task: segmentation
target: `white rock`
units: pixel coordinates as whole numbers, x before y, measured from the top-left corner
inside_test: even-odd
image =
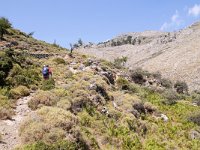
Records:
[[[167,122],[169,119],[165,114],[161,114],[161,119],[163,119],[163,121]]]

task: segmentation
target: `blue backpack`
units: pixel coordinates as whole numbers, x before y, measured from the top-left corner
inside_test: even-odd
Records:
[[[49,70],[48,67],[44,67],[42,71],[42,73],[45,77],[46,76],[49,74]]]

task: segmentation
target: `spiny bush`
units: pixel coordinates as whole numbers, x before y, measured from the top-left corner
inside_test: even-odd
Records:
[[[123,78],[122,79],[121,77],[117,79],[116,82],[118,87],[122,90],[127,90],[127,92],[131,94],[131,93],[134,94],[132,93],[137,93],[138,91],[138,86],[137,88],[136,84],[131,83],[127,80]]]
[[[131,71],[131,75],[130,75],[133,81],[138,84],[142,84],[141,85],[145,83],[146,81],[145,76],[149,76],[149,73],[148,72],[143,70],[139,68],[138,69]]]
[[[58,64],[66,64],[65,60],[63,58],[58,57],[56,58],[55,58],[52,60]]]
[[[188,93],[188,84],[187,86],[186,82],[181,81],[177,81],[174,85],[175,90],[176,88],[177,93],[181,94]]]
[[[15,88],[14,88],[9,91],[9,97],[15,99],[16,99],[20,98],[24,96],[28,96],[30,94],[30,90],[25,86],[19,86]]]
[[[50,90],[54,88],[55,88],[55,82],[53,78],[49,78],[51,79],[43,80],[41,88],[43,90]]]
[[[0,119],[11,119],[12,117],[13,114],[14,116],[14,111],[10,108],[0,107]]]
[[[14,111],[11,109],[12,105],[10,100],[9,102],[9,100],[6,96],[0,95],[0,119],[10,119],[13,114],[14,114]]]
[[[35,115],[31,117],[23,123],[22,124],[20,128],[20,133],[23,143],[32,143],[42,141],[48,144],[52,144],[58,142],[56,141],[64,140],[66,137],[66,132],[68,132],[77,124],[77,120],[75,116],[71,113],[62,109],[58,108],[48,107],[42,107],[41,109],[37,110]]]
[[[168,89],[172,88],[173,85],[171,81],[167,79],[163,78],[161,80],[161,85],[166,88]]]
[[[192,102],[196,103],[198,107],[199,105],[200,107],[200,97],[199,93],[193,92],[195,93],[191,93]]]
[[[118,58],[114,59],[114,63],[113,63],[115,67],[119,69],[125,66],[125,64],[127,61],[127,57],[125,57],[123,56],[122,58]]]
[[[190,116],[189,116],[188,120],[200,126],[200,111],[194,113]]]
[[[49,91],[40,91],[28,102],[28,106],[32,109],[34,110],[42,106],[52,106],[56,104],[58,100],[58,97],[53,93]]]
[[[64,97],[60,99],[57,104],[57,107],[61,108],[65,110],[70,110],[72,102],[72,99],[68,97]]]
[[[161,95],[165,98],[162,102],[167,105],[171,105],[176,104],[178,99],[179,99],[179,95],[177,94],[178,93],[172,90],[168,90],[166,91]]]
[[[120,77],[120,79],[119,77],[116,81],[118,87],[122,90],[128,90],[129,88],[129,82],[125,79]]]

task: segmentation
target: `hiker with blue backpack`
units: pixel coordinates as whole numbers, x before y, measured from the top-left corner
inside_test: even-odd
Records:
[[[48,77],[53,75],[52,74],[51,67],[50,69],[48,65],[44,65],[42,71],[43,77],[45,80],[50,78]]]

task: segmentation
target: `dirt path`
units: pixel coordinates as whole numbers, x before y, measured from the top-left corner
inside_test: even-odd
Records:
[[[32,98],[35,93],[31,93],[29,96],[21,98],[17,101],[17,103],[15,111],[15,116],[12,117],[12,120],[0,120],[0,132],[2,135],[2,140],[0,143],[0,150],[11,150],[16,146],[20,144],[20,139],[18,133],[20,123],[23,121],[24,117],[28,115],[31,111],[27,104],[30,99]]]

